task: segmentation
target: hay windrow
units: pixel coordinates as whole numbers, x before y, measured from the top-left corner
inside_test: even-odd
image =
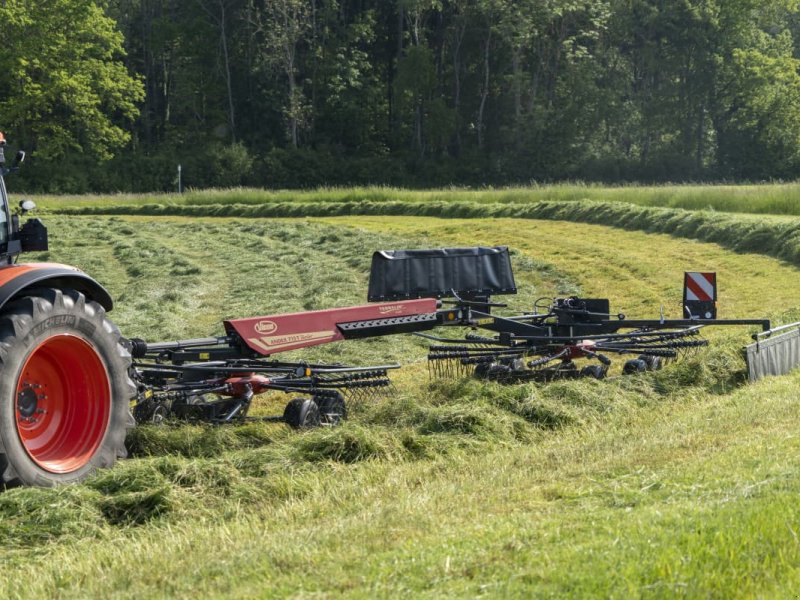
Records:
[[[714,243],[735,251],[765,254],[800,266],[800,222],[784,220],[766,220],[760,217],[705,210],[693,210],[591,200],[569,201],[539,201],[523,203],[492,203],[457,201],[409,202],[386,201],[376,202],[366,200],[322,203],[290,202],[252,204],[151,204],[139,205],[59,206],[50,209],[56,214],[101,215],[202,216],[259,218],[278,217],[323,217],[353,215],[392,216],[422,216],[446,218],[508,218],[562,220],[673,235],[679,237]]]
[[[670,366],[668,371],[598,382],[593,380],[564,381],[546,386],[535,384],[508,386],[468,379],[422,383],[419,390],[367,407],[343,426],[296,433],[281,425],[254,423],[237,428],[194,425],[143,426],[133,431],[130,444],[140,458],[118,464],[112,471],[102,471],[82,485],[56,489],[13,489],[0,495],[0,537],[21,547],[35,546],[65,537],[88,538],[107,535],[114,528],[138,527],[154,520],[168,522],[200,514],[225,513],[230,502],[242,505],[300,499],[314,489],[316,479],[333,463],[348,465],[372,461],[389,462],[427,460],[502,446],[534,443],[544,431],[583,426],[601,419],[610,411],[632,412],[646,398],[682,402],[683,388],[729,389],[739,366],[734,352],[724,352],[709,368],[700,360]]]

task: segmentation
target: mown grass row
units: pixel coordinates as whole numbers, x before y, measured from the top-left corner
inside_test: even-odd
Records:
[[[535,445],[548,431],[586,426],[604,419],[617,419],[664,402],[682,402],[687,395],[730,392],[741,384],[744,376],[741,355],[730,345],[710,362],[707,356],[696,355],[661,372],[600,382],[593,380],[567,381],[546,386],[534,385],[506,386],[469,379],[431,381],[415,385],[406,380],[405,390],[379,403],[355,405],[355,414],[341,427],[298,433],[281,426],[256,422],[236,427],[178,424],[162,426],[140,426],[132,431],[126,444],[134,460],[125,461],[80,485],[51,489],[16,489],[0,494],[0,555],[12,562],[42,545],[111,536],[114,531],[154,522],[163,525],[201,516],[222,518],[236,508],[299,500],[316,488],[332,462],[344,465],[376,461],[401,462],[438,459],[465,453],[481,453],[491,448]]]
[[[422,203],[404,202],[348,202],[321,204],[295,203],[254,204],[162,205],[157,204],[68,207],[54,209],[58,214],[95,215],[121,215],[237,217],[253,218],[364,215],[399,216],[423,216],[445,218],[509,218],[559,220],[595,224],[654,233],[660,233],[717,244],[734,251],[760,253],[800,265],[800,220],[767,219],[751,216],[726,214],[717,212],[648,207],[614,202],[541,202],[526,204],[488,204],[447,201]]]
[[[566,184],[509,188],[413,190],[384,187],[349,188],[326,188],[308,191],[288,190],[275,191],[243,188],[224,190],[191,190],[181,195],[169,194],[94,196],[43,196],[36,199],[42,206],[53,209],[67,205],[105,207],[121,205],[145,205],[150,204],[183,205],[244,204],[251,205],[291,203],[325,204],[332,203],[379,203],[396,202],[422,204],[445,202],[491,204],[526,204],[540,202],[565,202],[578,201],[621,202],[646,206],[705,210],[710,209],[722,212],[751,213],[778,215],[800,215],[800,183],[753,185],[685,185],[604,187],[596,185]]]
[[[796,378],[743,387],[743,364],[739,349],[748,336],[740,329],[685,361],[637,377],[506,386],[469,380],[428,382],[423,365],[424,347],[405,335],[320,349],[322,359],[366,362],[395,358],[411,364],[396,374],[396,393],[380,403],[359,405],[342,428],[296,433],[280,425],[252,424],[238,428],[191,426],[141,427],[130,435],[133,458],[81,485],[53,490],[12,490],[0,496],[0,597],[285,597],[338,595],[359,597],[568,596],[773,595],[779,582],[796,581],[800,547],[792,545],[800,520],[793,498],[797,493]],[[679,308],[680,276],[686,262],[719,267],[726,316],[752,316],[794,310],[796,269],[761,256],[733,255],[711,245],[562,222],[358,218],[286,221],[83,216],[45,218],[55,237],[48,259],[77,264],[106,284],[120,301],[112,315],[126,334],[161,340],[166,335],[193,337],[215,333],[220,318],[363,303],[369,257],[374,249],[475,243],[511,245],[520,294],[510,311],[527,310],[533,298],[581,291],[607,298],[630,315],[654,316],[665,297]]]
[[[151,440],[160,455],[127,462],[81,486],[42,491],[16,490],[0,498],[3,570],[0,574],[0,593],[7,598],[71,596],[151,598],[197,594],[231,597],[338,595],[350,597],[473,597],[481,593],[509,597],[541,596],[778,597],[798,583],[800,515],[793,498],[797,495],[796,436],[792,435],[792,387],[773,381],[721,395],[708,395],[706,377],[676,393],[656,389],[649,376],[607,382],[569,382],[546,388],[453,383],[427,390],[432,401],[398,396],[399,408],[365,413],[341,429],[252,439],[252,435],[222,433],[234,449],[223,454],[203,456],[170,439],[178,430],[144,430],[142,451]],[[522,415],[530,405],[549,405],[574,420],[542,425]],[[387,416],[400,413],[405,422],[385,425]],[[216,433],[191,431],[199,441]]]

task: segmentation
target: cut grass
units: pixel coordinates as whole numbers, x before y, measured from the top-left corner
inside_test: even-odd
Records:
[[[355,597],[566,596],[776,596],[798,588],[800,514],[795,503],[799,482],[796,394],[800,374],[742,387],[743,364],[737,348],[748,339],[742,329],[709,333],[715,346],[660,372],[636,377],[508,386],[464,380],[427,383],[421,362],[425,348],[413,338],[401,336],[318,349],[318,357],[362,364],[392,358],[414,363],[394,378],[398,392],[382,403],[358,406],[344,427],[300,433],[261,423],[233,429],[196,426],[138,428],[130,438],[134,457],[80,485],[52,490],[13,490],[0,496],[1,597],[152,597],[201,595],[232,597],[351,596]],[[532,299],[570,289],[611,299],[612,309],[651,318],[665,302],[668,315],[679,310],[683,269],[715,268],[719,273],[722,317],[796,315],[797,270],[767,257],[730,254],[717,246],[590,225],[538,221],[347,218],[301,221],[55,217],[47,223],[57,239],[49,258],[87,268],[121,298],[112,316],[127,335],[158,339],[218,334],[220,318],[363,302],[371,250],[434,245],[510,244],[521,294],[508,298],[514,311],[529,310]],[[91,232],[92,244],[72,246]],[[278,399],[262,398],[266,410]]]
[[[625,229],[670,234],[674,236],[716,243],[738,252],[762,253],[800,265],[800,221],[794,217],[737,215],[711,210],[689,210],[635,205],[621,202],[600,202],[591,200],[567,202],[557,201],[544,201],[524,203],[488,203],[449,200],[436,202],[334,202],[313,204],[304,202],[284,203],[193,205],[107,205],[66,207],[55,209],[60,214],[127,215],[266,218],[275,217],[370,216],[422,216],[446,218],[502,218],[558,220],[605,225]]]

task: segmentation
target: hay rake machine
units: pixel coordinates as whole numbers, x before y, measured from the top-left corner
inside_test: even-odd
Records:
[[[445,378],[473,374],[477,377],[505,382],[537,381],[544,382],[562,378],[590,377],[600,379],[605,377],[612,363],[609,354],[632,355],[637,357],[626,360],[622,372],[626,374],[649,370],[658,370],[669,360],[677,359],[709,343],[700,337],[700,326],[662,331],[649,331],[645,329],[635,329],[625,333],[595,334],[578,339],[571,336],[551,336],[547,335],[529,336],[524,339],[502,341],[503,335],[494,338],[470,334],[457,342],[444,338],[432,338],[441,344],[431,346],[428,355],[429,369],[433,375]],[[559,318],[555,309],[543,315],[537,315],[531,325],[541,328],[548,318]],[[597,360],[598,364],[586,364],[580,369],[575,361],[580,359]],[[584,305],[579,299],[568,299],[578,306]]]
[[[566,298],[534,302],[533,312],[510,316],[494,315],[491,310],[506,306],[491,300],[492,295],[517,293],[507,247],[471,248],[377,252],[373,257],[367,305],[224,321],[226,336],[161,343],[130,340],[134,380],[139,388],[133,412],[138,422],[176,418],[217,423],[233,423],[256,419],[285,422],[296,428],[338,424],[347,415],[347,402],[378,396],[390,386],[388,374],[397,364],[362,367],[275,361],[275,354],[348,339],[410,333],[432,340],[427,360],[432,374],[439,376],[471,375],[507,383],[585,377],[604,379],[612,362],[610,355],[626,356],[623,373],[660,369],[664,363],[708,344],[699,334],[706,325],[757,325],[767,332],[771,323],[761,319],[716,320],[716,282],[713,273],[686,273],[683,319],[632,320],[610,312],[608,299]],[[254,396],[270,390],[302,395],[288,402],[282,416],[251,417],[247,414]],[[471,330],[461,339],[431,335],[427,330],[449,327],[467,328]]]
[[[363,367],[338,364],[316,364],[304,362],[288,362],[270,359],[275,354],[348,339],[412,330],[435,310],[435,301],[421,300],[401,307],[381,305],[354,307],[231,320],[224,323],[227,335],[215,338],[205,338],[153,344],[137,339],[130,340],[133,359],[133,376],[139,390],[133,411],[137,422],[162,422],[166,417],[223,424],[251,420],[282,421],[297,428],[337,424],[346,417],[348,403],[378,398],[391,388],[388,371],[401,367],[396,364]],[[281,416],[250,417],[248,413],[253,397],[268,391],[303,395],[290,400]]]

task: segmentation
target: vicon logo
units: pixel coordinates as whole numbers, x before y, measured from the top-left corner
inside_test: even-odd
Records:
[[[404,304],[394,304],[392,305],[388,305],[379,307],[379,311],[381,315],[400,313],[404,308]]]
[[[257,333],[262,334],[269,334],[274,332],[279,328],[275,322],[268,320],[262,320],[257,323],[254,328]]]

